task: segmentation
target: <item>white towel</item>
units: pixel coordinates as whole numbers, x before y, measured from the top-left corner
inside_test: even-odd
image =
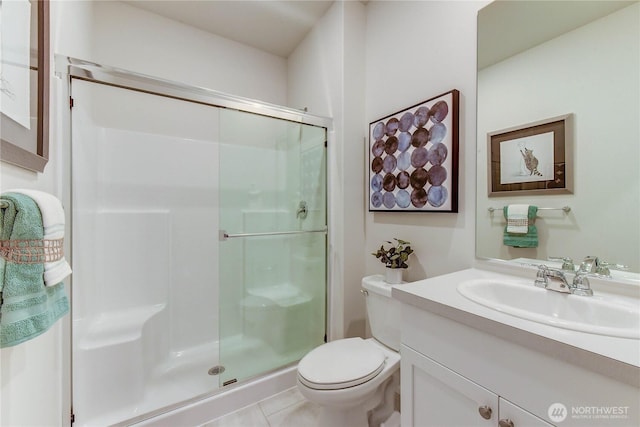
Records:
[[[39,207],[42,216],[44,236],[44,240],[54,240],[64,238],[65,232],[65,214],[62,204],[59,199],[52,195],[41,191],[23,189],[9,190],[9,191],[23,194],[33,199]],[[44,265],[44,282],[45,286],[53,286],[63,281],[72,271],[66,259],[63,257],[55,262],[46,262]]]
[[[507,232],[517,234],[524,234],[528,233],[528,229],[529,221],[528,219],[529,205],[523,204],[513,204],[507,206]]]

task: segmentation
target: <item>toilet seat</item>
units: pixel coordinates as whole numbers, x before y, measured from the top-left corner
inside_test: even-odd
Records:
[[[355,338],[343,339],[324,344],[311,351],[298,364],[298,377],[301,383],[310,388],[320,390],[338,390],[356,386],[369,381],[377,376],[384,369],[386,357],[383,352],[370,343],[359,337]]]

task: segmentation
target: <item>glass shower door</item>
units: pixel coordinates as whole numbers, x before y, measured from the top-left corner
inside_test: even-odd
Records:
[[[74,101],[72,112],[72,226],[73,266],[72,307],[73,405],[76,426],[130,425],[128,421],[218,390],[218,380],[208,375],[209,368],[218,362],[217,310],[217,288],[218,174],[212,164],[217,164],[218,108],[107,85],[73,79],[71,88]]]
[[[310,350],[324,342],[326,307],[326,129],[233,110],[222,110],[220,117],[220,139],[219,196],[221,237],[219,243],[220,317],[219,328],[220,344],[221,384],[225,385],[285,366],[298,360]]]

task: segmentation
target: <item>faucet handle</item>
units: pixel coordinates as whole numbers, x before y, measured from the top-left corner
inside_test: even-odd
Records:
[[[307,202],[303,200],[300,200],[298,208],[296,212],[296,218],[302,219],[303,220],[307,218],[308,213],[308,209]]]
[[[571,258],[567,257],[548,257],[548,261],[553,261],[562,262],[562,264],[561,269],[565,271],[575,272],[575,266],[574,262]]]
[[[610,269],[619,270],[623,270],[625,271],[629,269],[629,267],[625,265],[610,263],[606,261],[600,261],[596,266],[595,273],[599,275],[610,277]]]
[[[571,293],[576,295],[587,296],[592,296],[593,294],[588,277],[591,276],[598,276],[588,272],[578,271],[574,277],[572,289]]]
[[[538,271],[534,283],[535,286],[543,288],[547,288],[548,284],[548,281],[549,269],[546,265],[542,264],[541,264],[536,267],[538,267]]]

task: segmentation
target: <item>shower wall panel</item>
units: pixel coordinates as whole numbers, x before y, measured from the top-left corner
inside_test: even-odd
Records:
[[[107,425],[215,390],[218,382],[206,372],[217,361],[218,321],[218,141],[218,109],[92,83],[73,81],[71,90],[74,97],[72,143],[73,260],[74,264],[73,296],[74,410],[78,424]],[[175,374],[184,371],[186,365],[200,371],[198,376]]]

